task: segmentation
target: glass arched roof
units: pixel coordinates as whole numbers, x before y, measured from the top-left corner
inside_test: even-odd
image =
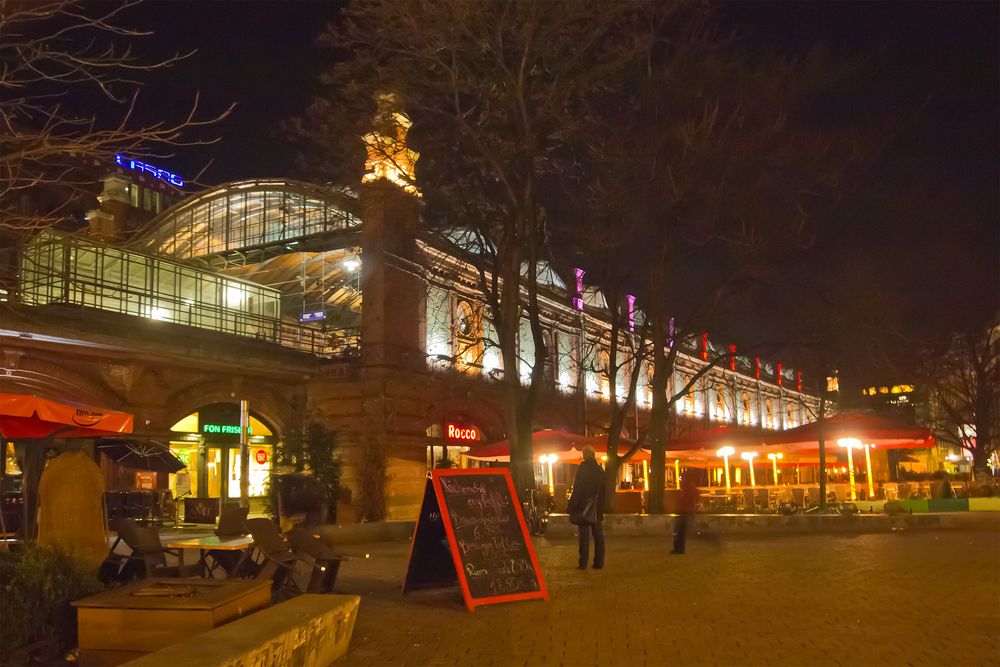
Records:
[[[139,239],[144,249],[182,259],[230,251],[246,250],[287,243],[318,234],[348,230],[360,227],[360,219],[354,213],[356,200],[345,193],[302,182],[283,180],[250,180],[226,183],[191,197],[165,211],[153,220],[148,231]]]

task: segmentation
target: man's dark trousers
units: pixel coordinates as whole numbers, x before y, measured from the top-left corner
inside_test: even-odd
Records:
[[[593,563],[595,567],[603,567],[605,552],[605,545],[602,524],[599,522],[594,524],[582,524],[578,526],[579,532],[579,563],[580,567],[586,567],[589,554],[590,533],[593,532],[595,550]]]
[[[686,530],[690,515],[685,512],[681,512],[677,517],[675,521],[673,551],[676,553],[684,553],[686,540]]]

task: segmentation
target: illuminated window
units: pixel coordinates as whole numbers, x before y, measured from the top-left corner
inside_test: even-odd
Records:
[[[741,396],[741,419],[743,423],[751,424],[751,400],[748,392],[744,391]]]
[[[715,389],[715,396],[714,415],[716,419],[725,420],[727,415],[726,396],[724,388],[717,386]]]
[[[769,428],[774,428],[775,424],[774,417],[773,404],[773,400],[769,398],[765,402],[765,425]]]
[[[7,441],[4,446],[4,471],[6,475],[21,475],[22,473],[19,460],[16,455],[15,446],[14,442]]]
[[[465,301],[459,301],[456,307],[455,318],[455,339],[456,361],[459,369],[468,372],[477,372],[483,356],[482,325],[481,312]]]
[[[599,391],[603,398],[607,400],[610,399],[610,356],[609,352],[605,350],[600,350],[597,356],[596,371],[599,378]]]

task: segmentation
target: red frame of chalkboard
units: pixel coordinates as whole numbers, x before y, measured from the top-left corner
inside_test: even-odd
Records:
[[[432,482],[459,582],[467,608],[471,612],[478,606],[521,600],[536,599],[550,600],[545,582],[541,572],[533,545],[509,469],[493,469],[473,468],[471,469],[432,469]],[[505,479],[512,498],[521,530],[539,585],[539,591],[478,598],[472,598],[457,546],[457,542],[439,479],[446,476],[464,476],[466,475],[502,475]]]

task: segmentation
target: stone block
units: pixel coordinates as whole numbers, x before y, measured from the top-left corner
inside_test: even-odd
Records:
[[[347,653],[361,597],[345,595],[302,595],[202,634],[194,636],[128,663],[131,667],[262,667],[325,667]]]

